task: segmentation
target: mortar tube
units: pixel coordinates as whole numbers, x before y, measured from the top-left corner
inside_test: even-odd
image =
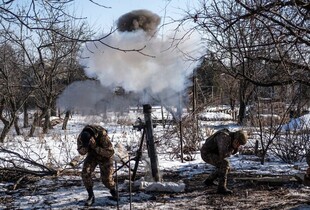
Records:
[[[147,146],[149,158],[150,158],[152,175],[155,182],[159,182],[160,180],[160,175],[158,167],[158,159],[155,145],[154,141],[153,132],[153,125],[151,117],[152,108],[150,104],[144,104],[143,106],[143,110],[145,122],[146,136]]]

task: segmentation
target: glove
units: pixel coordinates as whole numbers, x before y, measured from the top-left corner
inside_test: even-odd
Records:
[[[96,142],[94,138],[92,137],[89,142],[89,146],[91,149],[95,149],[96,147]]]

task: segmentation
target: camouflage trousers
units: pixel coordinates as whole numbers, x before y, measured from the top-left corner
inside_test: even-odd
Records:
[[[96,158],[92,156],[87,156],[85,159],[83,167],[81,176],[82,176],[83,183],[86,189],[89,189],[93,187],[92,173],[94,172],[95,168],[99,165],[101,180],[104,185],[109,189],[114,189],[115,185],[115,183],[113,177],[114,168],[113,163],[113,158],[103,160],[99,160]]]
[[[212,153],[207,153],[203,151],[201,151],[201,156],[203,160],[207,163],[212,165],[216,167],[215,171],[213,172],[209,175],[209,179],[211,179],[213,180],[219,177],[219,178],[223,179],[227,179],[227,174],[230,168],[230,165],[228,160],[226,159],[220,160],[220,158],[218,154]]]

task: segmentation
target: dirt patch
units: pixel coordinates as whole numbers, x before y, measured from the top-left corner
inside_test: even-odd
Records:
[[[247,176],[240,174],[230,174],[228,178],[228,188],[235,192],[231,195],[220,195],[216,193],[217,186],[206,187],[202,184],[207,175],[200,174],[184,180],[186,184],[186,191],[183,193],[170,195],[169,197],[166,196],[158,197],[157,202],[168,202],[175,201],[176,205],[175,206],[179,209],[295,209],[310,209],[310,188],[304,186],[297,178],[290,176]]]
[[[216,193],[217,186],[207,187],[203,185],[203,181],[207,176],[207,174],[200,174],[185,178],[181,176],[176,172],[165,171],[162,178],[166,181],[178,182],[182,179],[186,185],[185,192],[179,193],[148,193],[146,199],[141,199],[140,192],[132,192],[134,205],[134,209],[151,209],[168,209],[189,210],[212,209],[293,209],[310,209],[310,188],[305,186],[297,179],[293,176],[267,176],[249,175],[234,173],[230,173],[228,179],[228,188],[235,192],[231,195],[221,195]],[[84,190],[80,179],[73,176],[72,179],[65,179],[51,178],[51,183],[46,186],[42,186],[38,187],[38,182],[36,182],[36,188],[30,181],[22,183],[15,190],[11,190],[11,186],[7,185],[6,191],[1,193],[0,204],[8,209],[16,208],[12,203],[23,196],[42,196],[45,201],[44,203],[49,203],[50,207],[56,203],[50,196],[60,188],[73,193],[68,197],[74,197],[74,189],[78,188]],[[115,202],[108,201],[105,195],[97,200],[96,205],[93,209],[100,209],[104,206],[110,209],[117,209]],[[70,202],[65,200],[63,205],[64,209],[81,209],[84,207],[78,201]],[[129,192],[120,192],[122,199],[119,209],[126,209],[129,204]],[[121,183],[127,178],[120,176],[119,183]],[[100,181],[98,178],[95,185],[98,186]]]

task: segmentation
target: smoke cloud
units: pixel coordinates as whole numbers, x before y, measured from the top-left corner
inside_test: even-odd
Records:
[[[149,35],[154,35],[161,20],[161,19],[158,15],[147,10],[135,10],[121,16],[118,20],[117,23],[118,30],[122,32],[128,32],[135,31],[141,29],[147,33]]]
[[[160,37],[155,36],[155,32],[160,22],[160,17],[152,12],[144,10],[135,10],[120,17],[118,21],[119,30],[103,39],[102,42],[95,42],[87,44],[83,57],[88,58],[82,63],[88,67],[84,71],[89,77],[93,77],[99,80],[102,87],[92,84],[87,84],[77,83],[68,88],[60,98],[59,103],[63,107],[73,106],[85,109],[98,106],[98,98],[104,98],[109,101],[113,96],[113,90],[117,87],[122,87],[128,92],[140,93],[140,104],[145,104],[155,100],[160,100],[163,104],[176,105],[180,106],[180,97],[185,89],[191,83],[188,79],[194,68],[198,65],[198,61],[189,60],[189,58],[198,58],[202,54],[200,44],[200,38],[192,34],[188,35],[186,32],[174,31],[170,34],[164,34]],[[77,92],[80,98],[83,93],[81,102],[74,99],[68,104],[67,100],[75,95]],[[142,49],[143,54],[137,49]],[[97,93],[97,96],[90,96]]]
[[[183,89],[187,79],[186,77],[192,72],[192,62],[186,61],[184,55],[190,54],[195,48],[195,44],[189,42],[179,43],[178,48],[172,47],[170,42],[156,38],[148,39],[145,35],[145,31],[139,31],[135,32],[127,32],[114,34],[103,40],[109,45],[121,49],[127,50],[134,49],[143,49],[143,53],[151,56],[146,56],[136,52],[125,52],[113,49],[99,43],[91,43],[87,48],[94,53],[87,52],[88,59],[86,73],[89,76],[96,76],[104,86],[121,86],[128,91],[141,91],[148,89],[154,93],[158,93],[167,88],[178,91]]]
[[[78,81],[73,83],[66,88],[59,98],[58,97],[57,103],[59,107],[65,110],[74,110],[77,106],[79,110],[83,113],[89,113],[93,112],[97,109],[99,109],[103,107],[97,105],[100,104],[101,100],[112,94],[110,90],[104,87],[98,82],[91,80],[87,80],[89,81]],[[97,110],[99,112],[103,110]]]
[[[102,40],[105,44],[98,42],[91,43],[87,45],[87,49],[84,56],[88,58],[86,64],[88,67],[85,71],[88,76],[94,76],[99,79],[102,85],[107,86],[122,86],[125,90],[137,92],[142,91],[147,91],[151,94],[158,94],[163,91],[169,90],[180,91],[184,89],[187,82],[187,78],[197,64],[197,62],[190,61],[188,57],[195,58],[199,57],[200,51],[199,46],[200,40],[193,35],[185,35],[186,31],[177,33],[174,31],[170,35],[166,34],[161,37],[149,36],[150,31],[155,32],[160,21],[160,17],[152,12],[145,10],[135,10],[120,17],[118,21],[119,31],[109,36]],[[142,48],[143,55],[137,51]],[[125,50],[137,50],[135,51],[125,52]],[[114,48],[108,47],[113,46]]]
[[[93,114],[106,113],[107,110],[110,110],[120,112],[127,110],[130,105],[138,103],[138,96],[134,94],[123,96],[125,95],[117,94],[109,88],[102,86],[99,81],[91,80],[87,80],[85,81],[77,81],[69,85],[64,91],[58,99],[57,102],[58,107],[64,110],[76,110],[83,114]]]

